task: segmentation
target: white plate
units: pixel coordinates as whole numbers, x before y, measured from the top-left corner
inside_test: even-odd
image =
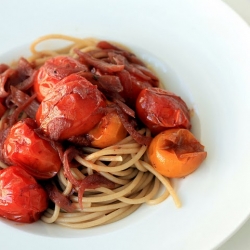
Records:
[[[140,56],[152,64],[156,69],[167,88],[182,96],[195,111],[193,131],[206,147],[208,157],[205,163],[193,174],[184,179],[176,181],[176,188],[184,207],[176,209],[171,198],[159,205],[151,207],[143,206],[128,218],[110,225],[84,230],[71,230],[41,223],[26,225],[20,225],[0,219],[1,245],[8,249],[49,249],[53,247],[60,249],[86,248],[91,249],[144,249],[205,250],[216,248],[237,230],[250,215],[250,167],[250,135],[249,131],[250,117],[250,33],[247,25],[223,3],[217,0],[199,1],[191,0],[159,1],[134,0],[118,1],[113,0],[99,1],[95,0],[87,1],[78,0],[64,1],[59,0],[51,1],[10,0],[1,2],[0,15],[0,61],[4,62],[26,53],[27,45],[37,37],[51,33],[60,33],[84,37],[94,36],[102,39],[115,40],[131,47]]]

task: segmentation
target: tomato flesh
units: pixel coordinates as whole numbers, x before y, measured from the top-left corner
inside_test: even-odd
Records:
[[[47,179],[53,177],[59,170],[61,166],[61,161],[56,150],[51,146],[50,142],[46,140],[39,137],[34,131],[34,126],[33,128],[34,121],[28,118],[26,120],[17,122],[16,124],[11,127],[10,131],[5,140],[3,146],[4,157],[13,164],[17,165],[26,170],[30,174],[34,177],[38,179]]]
[[[99,109],[106,107],[106,102],[101,92],[97,88],[84,78],[76,74],[66,77],[55,86],[42,102],[40,105],[36,115],[36,120],[41,129],[53,140],[60,140],[67,139],[73,136],[81,135],[86,133],[96,125],[100,121],[103,116],[103,112],[99,112]]]
[[[183,128],[190,129],[191,125],[190,120],[190,116],[188,108],[185,102],[178,96],[170,92],[157,88],[148,88],[141,91],[136,101],[136,111],[138,116],[145,125],[150,129],[153,134],[157,134],[163,131],[167,128]]]
[[[18,222],[29,223],[37,221],[40,217],[42,212],[47,209],[48,205],[48,198],[47,194],[43,188],[39,185],[35,179],[24,170],[19,167],[15,166],[11,166],[5,169],[0,170],[0,216]]]

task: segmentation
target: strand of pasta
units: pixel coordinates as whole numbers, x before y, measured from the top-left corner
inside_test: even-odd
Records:
[[[47,210],[43,215],[42,214],[41,220],[45,222],[50,224],[54,222],[55,222],[58,217],[60,211],[60,207],[57,205],[55,205],[55,207],[53,211],[53,214],[48,214]]]
[[[168,179],[159,174],[151,165],[143,161],[140,161],[145,168],[157,177],[166,188],[169,192],[173,199],[177,207],[181,207],[181,203],[178,196],[177,197],[176,193],[172,187]],[[152,204],[153,204],[152,200],[151,203]]]
[[[132,142],[130,143],[126,143],[120,144],[122,142],[119,142],[119,144],[115,144],[115,145],[107,147],[105,149],[120,148],[127,148],[131,149],[132,148],[137,148],[141,146],[137,143]],[[103,149],[99,149],[91,147],[83,147],[82,150],[86,153],[87,153],[91,155],[88,155],[88,160],[92,159],[90,158],[98,158],[94,155],[96,154],[92,155],[90,154],[94,153],[104,150]],[[130,137],[129,139],[131,139]]]
[[[81,222],[90,221],[96,218],[98,218],[103,215],[104,215],[104,211],[96,211],[98,212],[86,213],[78,213],[78,216],[70,217],[65,217],[64,214],[61,213],[58,217],[56,221],[58,223],[77,223]]]
[[[91,227],[94,222],[90,223],[90,221],[88,224],[79,223],[79,221],[85,221],[89,218],[86,217],[91,215],[86,215],[86,211],[83,215],[81,212],[79,216],[77,216],[73,215],[73,219],[72,220],[72,216],[66,216],[71,218],[67,219],[65,218],[63,213],[60,214],[56,222],[56,223],[65,222],[66,222],[65,226],[70,226],[66,223],[73,222],[77,223],[77,229],[78,228],[82,228]],[[101,207],[94,207],[92,210],[90,207],[90,212],[92,213],[96,213],[99,211],[103,211],[106,213],[110,212],[112,210],[120,208],[126,206],[126,204],[122,203],[118,203],[120,204],[112,204],[107,206]],[[113,222],[117,220],[127,216],[134,211],[140,206],[138,205],[136,206],[130,206],[126,213],[123,213],[123,215],[116,219],[115,220],[115,216],[109,223]],[[145,189],[137,196],[143,197],[147,191],[147,189]],[[71,225],[70,227],[75,227],[76,227],[76,224],[74,224],[74,226]],[[98,219],[98,223],[102,223],[99,221]],[[82,225],[80,227],[79,224],[80,224]],[[108,222],[109,221],[105,222],[108,223]],[[134,196],[133,199],[135,198]]]
[[[115,217],[114,217],[107,222],[108,223],[103,223],[103,225],[110,223],[112,223],[120,220],[128,216],[134,212],[141,206],[140,204],[136,204],[136,205],[129,206],[129,208],[127,210],[123,211],[123,213]]]
[[[39,54],[40,52],[35,49],[37,45],[45,41],[51,40],[52,39],[56,39],[68,41],[73,43],[74,44],[80,44],[82,48],[83,47],[86,47],[91,45],[96,44],[97,39],[90,38],[82,39],[70,36],[58,34],[49,34],[51,35],[47,35],[40,37],[33,42],[30,47],[30,50],[32,54]],[[59,49],[60,50],[52,50],[55,51],[63,51]]]
[[[118,216],[124,213],[129,208],[125,207],[114,211],[95,220],[89,222],[81,223],[60,223],[54,222],[60,225],[69,227],[71,228],[80,229],[92,227],[106,223],[112,219],[113,219]]]
[[[47,35],[39,38],[32,43],[30,47],[30,50],[32,54],[32,56],[28,58],[29,61],[34,63],[38,67],[44,64],[47,59],[60,55],[70,56],[74,58],[76,57],[74,50],[76,48],[80,49],[82,51],[86,52],[91,50],[96,49],[97,40],[93,38],[89,38],[81,39],[69,36],[57,34],[50,34],[52,35]],[[71,44],[55,50],[50,49],[38,51],[36,48],[38,45],[45,41],[52,40],[56,40],[54,39],[70,42]]]
[[[115,200],[116,199],[128,204],[140,204],[145,202],[151,198],[155,196],[159,189],[160,185],[160,183],[158,179],[155,179],[154,184],[151,182],[152,178],[148,181],[147,180],[145,185],[141,185],[141,183],[138,183],[138,184],[134,189],[130,195],[129,194],[128,198],[122,195],[122,196],[115,197],[113,200]],[[103,193],[110,195],[114,195],[117,193],[113,191],[108,189],[102,189],[103,191]],[[134,193],[139,193],[140,195],[136,198],[130,198],[130,196],[136,194]],[[85,213],[87,211],[95,210],[95,208],[84,208]],[[74,202],[78,202],[78,200],[76,196]],[[95,200],[97,201],[92,201],[92,203],[96,203],[99,201]],[[103,196],[103,201],[107,196]],[[151,187],[151,191],[147,191],[150,189]],[[86,199],[84,199],[85,201],[86,203]]]
[[[128,183],[130,181],[126,179],[121,179],[114,176],[108,173],[104,172],[101,172],[99,173],[107,179],[117,184],[124,185]]]
[[[123,196],[124,196],[132,191],[132,190],[138,183],[142,177],[143,173],[141,172],[139,172],[137,176],[127,185],[125,187],[122,191],[115,193],[113,193],[109,195],[101,196],[97,196],[97,195],[93,197],[83,197],[83,201],[86,202],[101,202],[103,201],[117,199]],[[100,187],[99,191],[101,189]],[[111,189],[106,189],[109,190]]]
[[[100,166],[91,162],[86,160],[78,155],[75,158],[75,160],[84,166],[88,167],[99,172],[111,172],[111,173],[123,170],[128,168],[141,158],[142,156],[145,152],[147,148],[147,147],[143,145],[137,153],[131,160],[124,164],[118,165],[120,166],[112,167],[108,167]]]
[[[116,146],[115,146],[112,148],[111,148],[100,150],[85,157],[85,160],[90,161],[107,155],[111,155],[115,154],[117,155],[130,154],[137,153],[140,146],[138,145],[137,147],[133,148],[124,148]]]
[[[98,158],[100,161],[106,161],[111,162],[109,161],[114,161],[117,162],[115,161],[121,162],[123,160],[122,156],[116,155],[117,156],[112,156],[108,155],[106,156],[102,156]]]
[[[120,171],[113,173],[115,176],[125,177],[131,174],[134,170],[133,168],[130,168],[126,169],[122,171]]]

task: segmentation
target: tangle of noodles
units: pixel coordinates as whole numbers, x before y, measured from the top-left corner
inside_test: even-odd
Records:
[[[49,207],[42,216],[41,220],[46,223],[54,223],[71,228],[88,228],[117,221],[127,216],[135,211],[144,203],[152,205],[158,204],[171,195],[177,207],[181,206],[179,199],[171,184],[169,179],[156,172],[150,164],[146,154],[147,146],[138,144],[131,136],[127,137],[115,145],[103,149],[99,149],[88,147],[83,147],[84,157],[79,155],[75,156],[75,161],[81,165],[70,169],[71,173],[77,180],[81,180],[96,171],[109,180],[116,184],[116,188],[112,189],[103,187],[94,189],[89,189],[85,190],[81,207],[78,200],[77,190],[74,190],[71,182],[65,177],[63,166],[56,176],[58,188],[63,195],[69,197],[76,210],[68,213],[55,204]],[[40,38],[31,44],[30,48],[32,55],[28,60],[33,63],[39,68],[49,58],[59,55],[66,55],[75,58],[74,48],[77,48],[84,52],[96,49],[97,40],[91,38],[85,39],[81,39],[63,35],[49,35]],[[57,39],[69,42],[71,44],[58,50],[43,50],[39,51],[37,48],[41,43],[52,39]],[[10,109],[4,115],[1,119],[0,128],[4,129],[6,117],[14,111]],[[150,136],[150,132],[147,128],[143,128],[138,132],[143,135]],[[0,167],[4,168],[8,167],[4,163],[0,162]],[[164,188],[164,192],[160,192],[162,185]]]

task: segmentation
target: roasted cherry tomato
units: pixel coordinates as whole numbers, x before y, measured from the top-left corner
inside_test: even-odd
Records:
[[[36,75],[34,82],[34,89],[37,95],[37,99],[41,102],[47,95],[50,90],[54,85],[65,77],[73,73],[75,73],[81,71],[87,71],[87,67],[76,60],[70,57],[66,56],[58,56],[50,59],[45,62],[43,66],[39,69]]]
[[[11,166],[5,169],[0,170],[0,216],[14,221],[26,223],[31,223],[37,221],[40,217],[42,212],[47,209],[48,205],[48,198],[47,194],[43,188],[39,185],[35,179],[24,170],[17,166]]]
[[[207,152],[204,151],[204,146],[200,144],[200,143],[189,130],[185,129],[168,129],[158,134],[152,141],[147,151],[148,155],[153,167],[161,174],[167,177],[174,178],[183,177],[191,173],[197,169],[207,156]]]
[[[19,166],[24,169],[30,174],[34,177],[38,179],[47,179],[53,177],[59,170],[61,166],[61,161],[56,150],[51,146],[50,142],[46,140],[41,138],[34,132],[34,128],[37,128],[35,123],[32,119],[28,118],[26,120],[17,122],[16,124],[12,126],[4,142],[3,147],[3,154],[6,159],[6,161]]]
[[[42,130],[53,140],[58,140],[67,139],[74,136],[85,134],[88,132],[100,121],[104,114],[100,109],[106,107],[105,99],[101,92],[97,88],[84,78],[76,74],[72,74],[66,77],[55,86],[41,103],[37,112],[36,117],[37,122]]]
[[[149,81],[141,79],[139,79],[139,77],[134,76],[130,74],[126,71],[122,71],[118,74],[123,87],[123,92],[122,90],[121,95],[126,101],[126,102],[129,106],[134,108],[135,106],[136,101],[139,94],[143,89],[150,88],[152,87],[151,83]]]
[[[145,125],[150,129],[153,134],[156,134],[163,131],[167,128],[177,128],[177,127],[189,129],[191,127],[189,110],[185,102],[178,96],[170,92],[157,88],[149,88],[141,91],[137,99],[136,104],[136,111],[138,116]]]
[[[124,127],[119,117],[116,113],[117,112],[111,112],[104,116],[101,120],[93,129],[88,132],[88,136],[90,137],[91,141],[91,145],[94,147],[100,148],[104,148],[112,145],[116,143],[117,143],[126,137],[127,133],[127,131]]]

